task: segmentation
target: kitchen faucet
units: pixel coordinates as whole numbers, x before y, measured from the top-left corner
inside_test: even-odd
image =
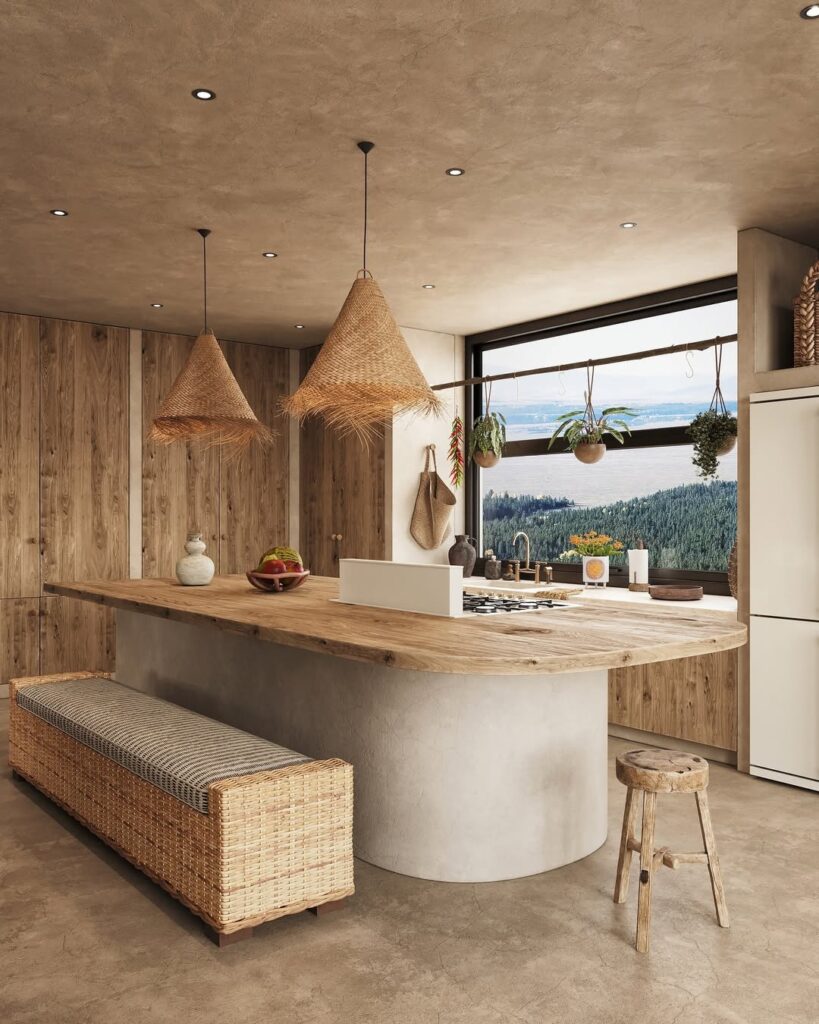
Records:
[[[512,542],[514,552],[516,553],[516,546],[518,539],[522,537],[525,541],[525,549],[526,559],[524,569],[528,571],[530,568],[530,540],[527,534],[523,531],[519,531],[514,536]]]
[[[520,582],[522,574],[531,576],[535,583],[547,582],[551,584],[552,576],[552,570],[545,562],[537,561],[534,568],[531,567],[530,558],[531,554],[529,537],[524,531],[518,531],[514,536],[512,541],[513,551],[516,555],[516,547],[518,539],[522,537],[525,542],[525,564],[521,565],[520,559],[514,558],[512,562],[512,571],[516,582]]]

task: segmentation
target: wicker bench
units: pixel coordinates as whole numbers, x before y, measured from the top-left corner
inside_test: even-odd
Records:
[[[352,766],[340,760],[317,761],[114,682],[104,674],[78,673],[11,680],[10,690],[10,764],[13,772],[30,782],[206,922],[220,946],[250,935],[257,924],[308,909],[333,909],[354,891],[352,847]]]

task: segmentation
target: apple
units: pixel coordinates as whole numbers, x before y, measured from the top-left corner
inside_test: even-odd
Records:
[[[270,558],[263,562],[260,570],[262,574],[273,575],[284,573],[288,570],[285,562],[280,559]]]
[[[284,562],[287,572],[300,573],[304,571],[303,565],[299,562],[288,560]]]

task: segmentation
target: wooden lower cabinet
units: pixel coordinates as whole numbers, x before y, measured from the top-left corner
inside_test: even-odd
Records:
[[[10,678],[39,674],[40,657],[39,652],[39,622],[40,600],[36,598],[0,599],[0,685],[7,685]]]
[[[609,721],[614,724],[673,738],[710,746],[733,752],[737,750],[737,650],[732,650],[696,657],[612,670],[609,674]]]
[[[94,671],[112,671],[115,667],[116,640],[115,627],[115,614],[113,610],[71,598],[55,597],[44,597],[40,603],[40,674],[89,670]]]

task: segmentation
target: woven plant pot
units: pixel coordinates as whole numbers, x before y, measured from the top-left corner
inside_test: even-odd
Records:
[[[366,271],[364,276],[355,280],[338,316],[319,353],[297,391],[282,403],[285,411],[299,420],[312,416],[321,416],[327,424],[343,433],[354,433],[365,439],[378,431],[395,415],[406,412],[439,414],[444,405],[431,389],[405,341],[378,285]]]
[[[737,439],[735,435],[733,435],[726,439],[723,443],[717,450],[717,455],[721,457],[728,454],[735,448]]]
[[[605,454],[606,450],[605,444],[600,443],[596,444],[584,443],[576,446],[573,451],[576,458],[580,461],[586,464],[591,464],[599,462]]]
[[[816,365],[819,361],[819,345],[817,345],[817,327],[819,323],[819,297],[817,297],[817,284],[819,284],[819,260],[811,267],[803,280],[799,293],[794,301],[794,367]]]
[[[482,468],[488,469],[497,465],[501,460],[502,456],[494,452],[490,451],[483,452],[477,449],[473,454],[473,461]]]

